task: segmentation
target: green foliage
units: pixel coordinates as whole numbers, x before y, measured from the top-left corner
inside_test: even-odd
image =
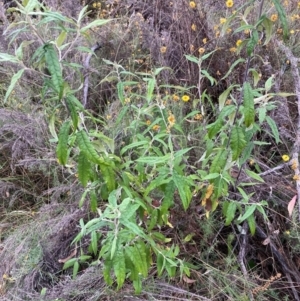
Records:
[[[189,134],[185,127],[185,122],[196,116],[203,118],[208,110],[204,100],[211,99],[206,92],[201,90],[201,85],[205,80],[212,86],[218,81],[202,66],[217,50],[212,51],[202,56],[186,55],[186,59],[198,69],[198,97],[185,113],[182,107],[169,105],[170,92],[188,97],[196,87],[183,87],[161,84],[161,76],[166,67],[154,68],[149,72],[130,72],[118,63],[107,60],[102,60],[111,71],[103,80],[114,84],[119,113],[118,117],[108,131],[118,130],[122,139],[121,143],[103,133],[108,122],[90,115],[75,95],[84,86],[83,79],[79,88],[73,90],[72,83],[64,79],[65,69],[77,70],[75,63],[66,61],[67,55],[72,49],[71,37],[89,39],[89,29],[106,24],[111,20],[95,20],[84,26],[81,24],[87,8],[82,9],[76,22],[58,13],[47,10],[41,12],[33,10],[39,5],[37,1],[28,0],[18,5],[18,10],[25,15],[35,14],[42,17],[39,26],[53,26],[57,32],[56,37],[45,43],[39,28],[31,23],[27,24],[40,42],[31,59],[31,64],[38,69],[46,68],[49,74],[44,74],[43,96],[50,102],[54,101],[51,107],[65,112],[68,118],[60,125],[53,111],[49,123],[49,127],[56,145],[56,153],[59,163],[64,166],[73,166],[84,191],[79,202],[80,207],[89,199],[91,213],[97,213],[80,222],[80,231],[73,242],[80,251],[80,255],[67,261],[62,269],[72,268],[74,278],[85,264],[103,264],[104,279],[108,285],[113,285],[115,280],[117,290],[122,287],[126,279],[131,280],[137,293],[141,291],[143,279],[148,276],[150,267],[155,265],[157,276],[190,276],[190,266],[180,259],[180,248],[161,232],[162,227],[173,227],[170,221],[171,211],[174,204],[188,210],[193,202],[193,195],[199,195],[207,217],[221,205],[225,226],[247,222],[252,236],[255,232],[257,213],[267,220],[264,201],[254,203],[244,187],[257,185],[265,181],[255,171],[247,169],[245,164],[252,156],[254,145],[265,142],[253,140],[262,129],[262,124],[268,124],[271,130],[267,135],[274,138],[276,143],[280,143],[279,133],[275,122],[267,113],[276,107],[274,102],[269,102],[276,94],[270,93],[273,83],[270,77],[263,87],[259,86],[259,71],[249,66],[259,42],[259,36],[264,28],[266,32],[266,43],[271,40],[272,30],[271,21],[263,15],[254,25],[242,24],[234,33],[250,30],[251,34],[243,43],[240,50],[245,46],[248,63],[243,83],[233,83],[218,96],[218,107],[209,124],[205,123],[196,126],[195,131],[202,130],[205,134],[200,141],[204,149],[196,166],[191,166],[189,162],[196,147],[190,143]],[[22,65],[22,46],[14,56],[0,53],[0,60]],[[13,76],[5,97],[5,102],[27,68],[22,68]],[[247,59],[237,58],[222,79],[227,79]],[[273,0],[281,20],[286,32],[286,18],[279,2]],[[231,175],[235,169],[251,178],[243,183]],[[80,245],[87,235],[90,243],[86,256]],[[235,199],[229,198],[230,186],[235,188]],[[80,55],[84,48],[76,50]],[[253,79],[247,78],[251,71]],[[60,130],[57,137],[56,126]],[[232,102],[227,105],[228,97]]]

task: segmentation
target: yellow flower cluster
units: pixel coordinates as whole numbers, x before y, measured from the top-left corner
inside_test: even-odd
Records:
[[[191,99],[190,98],[188,95],[183,95],[181,99],[183,100],[181,101],[187,102]]]
[[[194,9],[195,7],[196,9],[196,3],[194,1],[190,1],[189,6]]]
[[[240,39],[236,41],[236,46],[239,47],[242,43],[242,39],[241,41]]]
[[[282,160],[285,162],[289,161],[290,159],[290,157],[289,156],[285,154],[285,155],[282,156]]]
[[[160,49],[160,51],[162,54],[166,53],[167,49],[167,47],[166,46],[162,46]]]
[[[227,0],[226,3],[226,7],[229,8],[233,7],[234,3],[233,0]]]
[[[270,19],[272,22],[276,22],[278,18],[278,15],[276,14],[272,14],[270,18]]]

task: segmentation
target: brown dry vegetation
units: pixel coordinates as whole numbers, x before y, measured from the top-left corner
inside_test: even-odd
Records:
[[[74,280],[70,270],[62,271],[63,262],[74,252],[73,238],[78,234],[80,219],[87,221],[96,214],[90,212],[88,204],[78,208],[83,190],[72,166],[64,167],[58,164],[49,126],[54,107],[50,100],[41,102],[42,75],[45,70],[30,70],[22,79],[6,103],[2,102],[11,79],[16,70],[12,64],[4,63],[0,66],[0,285],[0,300],[45,300],[49,301],[118,300],[300,300],[300,241],[299,214],[296,208],[290,218],[287,209],[289,202],[297,192],[292,167],[287,164],[276,172],[268,172],[282,163],[281,156],[292,152],[296,139],[299,95],[276,98],[276,107],[269,113],[277,125],[281,142],[277,145],[267,122],[256,139],[270,144],[255,146],[250,161],[245,162],[245,169],[264,174],[264,183],[244,188],[253,202],[268,201],[268,223],[258,214],[256,234],[251,236],[246,224],[224,226],[221,206],[207,219],[201,201],[201,193],[195,194],[187,212],[182,209],[178,194],[174,194],[175,204],[170,213],[170,222],[174,228],[163,227],[159,230],[180,246],[180,257],[194,265],[190,276],[168,278],[166,274],[158,279],[154,263],[148,278],[144,280],[142,294],[136,295],[129,281],[119,292],[106,285],[103,278],[101,266],[82,265],[78,275]],[[189,136],[188,142],[178,135],[180,147],[194,147],[186,164],[193,171],[201,166],[199,160],[205,149],[206,125],[215,120],[219,96],[232,84],[243,84],[246,66],[242,64],[225,79],[221,79],[239,57],[246,57],[245,49],[238,53],[229,50],[240,40],[247,38],[247,32],[231,33],[241,25],[238,21],[223,32],[220,18],[230,15],[223,0],[195,1],[196,7],[192,8],[186,0],[163,1],[159,0],[77,1],[44,0],[45,5],[69,17],[76,17],[84,5],[89,5],[90,13],[85,22],[100,18],[114,18],[113,22],[98,29],[91,29],[89,40],[79,39],[73,47],[84,46],[89,48],[97,42],[103,47],[91,58],[87,109],[91,116],[99,118],[99,129],[116,141],[116,153],[132,133],[126,132],[124,124],[115,126],[121,106],[114,81],[104,80],[112,71],[112,66],[104,63],[103,58],[120,64],[131,72],[148,72],[155,67],[169,67],[158,76],[159,84],[190,87],[189,93],[194,99],[199,98],[198,67],[185,58],[185,54],[199,55],[198,48],[204,48],[206,53],[217,50],[201,67],[218,81],[213,86],[207,79],[202,82],[201,91],[205,91],[209,98],[205,105],[207,115],[196,124],[182,121],[185,137]],[[280,91],[295,93],[294,74],[283,48],[277,46],[282,38],[277,21],[270,43],[257,48],[256,58],[251,61],[251,67],[260,74],[259,89],[272,74],[276,79],[271,91],[275,93]],[[300,6],[294,1],[287,1],[285,7],[291,29],[296,30],[287,43],[295,58],[300,57],[299,38],[299,18],[289,19],[294,15],[300,15]],[[13,6],[13,1],[4,1],[0,6],[0,35],[20,16],[7,10]],[[180,100],[170,105],[178,121],[194,110],[192,102],[182,105]],[[64,75],[75,90],[82,81],[82,72],[66,65]],[[11,53],[24,37],[20,35],[11,45],[6,34],[0,36],[0,53]],[[82,64],[88,55],[70,51],[67,56],[74,63]],[[24,61],[29,61],[38,44],[37,40],[26,48]],[[276,12],[269,1],[265,1],[263,9],[270,16]],[[57,129],[68,114],[61,110],[55,124]],[[234,9],[244,6],[243,11],[251,4],[243,0],[234,2]],[[146,88],[140,85],[127,94],[142,95]],[[242,168],[239,182],[252,182]],[[238,191],[230,186],[228,198],[235,199]],[[89,242],[88,237],[81,242],[83,251],[87,251]],[[166,88],[164,94],[171,95],[177,91],[173,88]],[[75,95],[82,100],[82,90]],[[257,16],[251,12],[249,22]],[[101,3],[101,8],[95,7],[94,3]],[[98,206],[105,208],[105,201]],[[254,10],[260,9],[256,2]],[[237,176],[239,170],[232,169]],[[45,32],[45,38],[52,32]],[[135,101],[143,101],[136,96]]]

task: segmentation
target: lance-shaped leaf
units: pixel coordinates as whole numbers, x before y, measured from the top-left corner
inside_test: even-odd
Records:
[[[245,147],[246,146],[246,142],[243,130],[241,127],[237,126],[236,126],[232,129],[230,144],[232,152],[232,158],[233,160],[237,160],[240,155]]]
[[[82,151],[81,151],[78,158],[78,177],[83,187],[86,187],[87,184],[90,179],[91,171],[92,166],[91,165],[90,161],[88,160],[88,156]]]
[[[245,82],[243,86],[243,93],[244,115],[244,120],[246,127],[248,127],[254,123],[255,118],[254,99],[253,92],[250,83],[246,82]]]
[[[46,44],[45,46],[44,44],[45,58],[47,67],[51,75],[51,79],[56,92],[60,94],[63,84],[62,72],[59,60],[56,52],[54,48],[51,44]]]
[[[59,163],[63,165],[66,165],[68,160],[69,151],[68,146],[68,142],[70,127],[70,121],[66,121],[61,127],[58,137],[58,144],[56,149],[56,153],[58,158]]]

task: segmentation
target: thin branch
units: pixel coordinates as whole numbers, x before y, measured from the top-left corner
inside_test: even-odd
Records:
[[[299,162],[298,157],[299,159],[300,145],[300,76],[299,72],[298,65],[299,58],[296,58],[290,49],[284,45],[281,41],[275,40],[276,45],[282,50],[290,62],[291,67],[291,71],[293,76],[295,91],[297,97],[298,117],[297,124],[296,137],[292,152],[292,167],[295,173],[296,186],[298,198],[298,217],[300,222],[300,177]]]

